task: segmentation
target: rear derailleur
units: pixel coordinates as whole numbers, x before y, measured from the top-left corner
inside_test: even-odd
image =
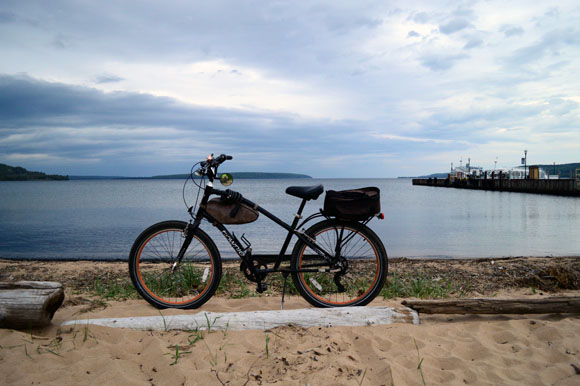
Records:
[[[333,279],[339,293],[342,293],[346,291],[345,287],[344,287],[340,281],[340,280],[346,273],[348,269],[348,262],[344,257],[340,257],[337,263],[335,263],[336,268],[337,268],[341,269],[337,272],[335,272],[334,277]]]

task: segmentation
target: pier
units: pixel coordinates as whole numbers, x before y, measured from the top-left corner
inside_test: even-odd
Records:
[[[413,185],[467,189],[515,192],[569,196],[580,196],[580,181],[575,179],[509,179],[505,178],[485,179],[472,178],[460,179],[447,179],[429,178],[420,178],[412,180]]]

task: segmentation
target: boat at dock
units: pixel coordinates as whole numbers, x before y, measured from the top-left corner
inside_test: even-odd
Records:
[[[574,196],[580,196],[580,173],[576,172],[576,178],[561,179],[556,175],[549,175],[544,169],[537,166],[519,167],[508,169],[499,169],[485,170],[481,167],[472,166],[470,158],[464,167],[460,161],[460,167],[454,167],[451,163],[451,171],[446,178],[419,178],[413,179],[413,185],[433,186],[466,189],[486,190],[529,193]]]

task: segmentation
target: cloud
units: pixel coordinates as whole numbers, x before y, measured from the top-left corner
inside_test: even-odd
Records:
[[[464,19],[453,19],[443,25],[439,25],[439,30],[444,34],[452,34],[454,33],[465,29],[471,27],[471,23],[468,21]]]
[[[105,4],[33,0],[25,2],[7,0],[0,5],[0,74],[7,74],[0,79],[0,158],[29,159],[38,171],[47,166],[72,175],[71,167],[81,173],[110,174],[113,169],[135,175],[182,171],[193,154],[221,150],[234,153],[239,170],[246,168],[294,171],[323,176],[352,176],[368,170],[369,175],[396,176],[399,167],[424,169],[425,163],[409,161],[430,156],[430,167],[446,166],[454,154],[468,150],[488,154],[523,144],[531,150],[534,143],[550,156],[579,142],[578,109],[580,82],[577,78],[580,9],[575,1],[562,0],[552,10],[544,4],[487,2],[390,2],[367,0],[363,2],[235,2],[219,0],[192,5],[179,0],[145,1],[138,7],[124,1]],[[579,151],[561,152],[561,158],[573,163]]]
[[[426,54],[420,58],[421,64],[426,67],[433,71],[439,72],[448,70],[453,67],[456,62],[463,59],[467,58],[468,56],[464,54],[447,55],[441,54]]]
[[[410,142],[427,143],[442,144],[446,144],[450,145],[457,144],[464,145],[470,143],[464,140],[458,139],[457,140],[451,139],[423,138],[425,137],[413,137],[397,135],[389,134],[379,134],[375,136],[378,138],[392,140],[397,141]]]
[[[477,37],[470,40],[465,44],[464,49],[470,50],[471,49],[479,47],[483,45],[483,40]]]
[[[426,24],[432,21],[432,17],[428,12],[422,11],[421,12],[417,12],[412,14],[410,18],[412,20],[417,23],[422,24]]]
[[[576,49],[580,44],[579,30],[571,28],[559,29],[552,30],[546,33],[537,41],[530,45],[516,49],[508,60],[510,63],[519,64],[526,64],[539,61],[547,55],[559,55],[561,50]]]
[[[5,11],[0,11],[0,24],[7,23],[9,23],[17,21],[18,17],[13,12]]]
[[[296,171],[307,166],[311,174],[317,172],[308,161],[313,155],[321,159],[337,152],[347,152],[372,141],[353,129],[354,122],[307,121],[289,115],[256,113],[183,104],[171,98],[124,92],[106,93],[92,88],[42,81],[25,76],[0,76],[0,152],[8,160],[27,159],[31,162],[40,162],[44,156],[45,165],[59,161],[72,170],[89,163],[105,168],[118,164],[117,173],[144,175],[141,169],[145,166],[155,174],[174,173],[177,164],[190,160],[193,154],[200,156],[216,151],[261,158],[260,154],[276,154],[277,158],[261,165],[268,170]],[[312,156],[302,159],[295,154],[308,154]]]
[[[520,26],[506,25],[504,25],[500,28],[500,32],[503,32],[505,37],[510,37],[522,35],[524,34],[524,29]]]
[[[107,74],[103,74],[98,76],[95,78],[95,83],[99,84],[112,83],[116,83],[120,82],[124,80],[124,78],[115,75]]]

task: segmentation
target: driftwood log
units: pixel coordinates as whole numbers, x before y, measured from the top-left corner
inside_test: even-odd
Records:
[[[195,314],[159,316],[98,319],[78,320],[65,322],[61,325],[84,325],[89,324],[102,326],[143,330],[263,330],[290,325],[307,328],[312,327],[357,326],[366,326],[398,323],[419,324],[419,318],[417,313],[410,309],[401,307],[397,309],[388,307],[345,307],[340,308],[316,309],[312,308],[277,311],[261,311],[218,313],[201,311]]]
[[[404,300],[402,304],[420,313],[433,314],[534,314],[557,313],[580,313],[580,297],[553,297],[542,299],[490,299],[486,298],[464,299],[442,300]]]
[[[64,292],[62,284],[55,282],[25,281],[17,282],[0,282],[0,327],[5,328],[24,328],[41,327],[50,324],[56,310],[61,306],[64,299]]]

